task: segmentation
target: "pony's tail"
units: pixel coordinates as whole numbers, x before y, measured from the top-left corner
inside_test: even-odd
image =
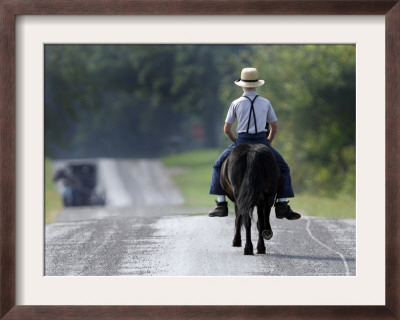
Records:
[[[239,214],[242,215],[245,226],[251,219],[253,210],[257,203],[264,189],[265,180],[265,176],[266,172],[264,172],[262,164],[258,163],[259,153],[250,149],[247,153],[247,167],[241,185],[239,192],[236,196],[236,203]]]

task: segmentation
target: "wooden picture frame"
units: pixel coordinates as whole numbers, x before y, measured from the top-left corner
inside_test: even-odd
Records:
[[[1,0],[0,9],[0,204],[0,318],[9,320],[14,319],[116,319],[175,319],[371,319],[400,319],[400,173],[399,169],[400,151],[400,7],[399,1],[377,0],[307,0],[303,1],[279,0],[145,0],[88,0],[84,1],[72,0]],[[24,306],[15,305],[15,280],[16,274],[15,253],[16,235],[15,228],[16,164],[15,153],[16,149],[15,138],[15,25],[17,15],[50,15],[77,15],[81,14],[96,15],[218,15],[257,14],[292,15],[350,15],[385,15],[386,21],[386,213],[386,304],[382,306]]]

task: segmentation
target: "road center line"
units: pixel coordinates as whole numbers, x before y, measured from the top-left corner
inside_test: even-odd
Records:
[[[310,229],[311,219],[308,217],[303,216],[303,218],[306,218],[307,220],[306,229],[309,235],[313,240],[327,249],[335,253],[340,256],[344,264],[346,271],[346,276],[349,276],[350,274],[348,264],[344,256],[340,253],[331,248],[323,243],[313,236],[313,235]]]

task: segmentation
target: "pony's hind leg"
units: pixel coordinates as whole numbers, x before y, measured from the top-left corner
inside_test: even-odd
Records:
[[[268,200],[267,204],[263,207],[264,217],[264,229],[262,233],[262,235],[265,240],[269,240],[272,238],[273,234],[272,228],[270,224],[270,217],[271,207],[273,206],[274,200],[271,196]]]
[[[251,219],[249,215],[245,215],[247,216],[243,217],[246,233],[246,242],[244,250],[244,255],[253,255],[253,247],[251,239]]]
[[[264,254],[266,253],[266,249],[263,236],[265,223],[264,211],[263,208],[258,206],[257,209],[258,218],[257,225],[258,230],[259,234],[258,242],[257,247],[257,253],[260,254]]]
[[[235,205],[235,212],[236,216],[235,223],[235,233],[232,245],[234,247],[241,247],[242,245],[241,235],[242,217],[238,212],[236,204]]]

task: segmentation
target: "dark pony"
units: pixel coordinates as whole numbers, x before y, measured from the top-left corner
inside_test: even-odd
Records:
[[[229,199],[235,203],[235,212],[236,216],[235,225],[235,235],[233,241],[233,247],[241,247],[241,226],[244,225],[246,232],[246,242],[244,250],[245,255],[253,255],[253,246],[251,240],[251,227],[252,213],[255,206],[257,206],[258,219],[257,224],[259,235],[257,250],[257,254],[265,254],[266,250],[264,240],[270,240],[273,235],[269,219],[271,208],[273,206],[280,177],[278,164],[273,154],[269,148],[262,144],[241,144],[236,146],[222,166],[221,173],[221,184]]]

